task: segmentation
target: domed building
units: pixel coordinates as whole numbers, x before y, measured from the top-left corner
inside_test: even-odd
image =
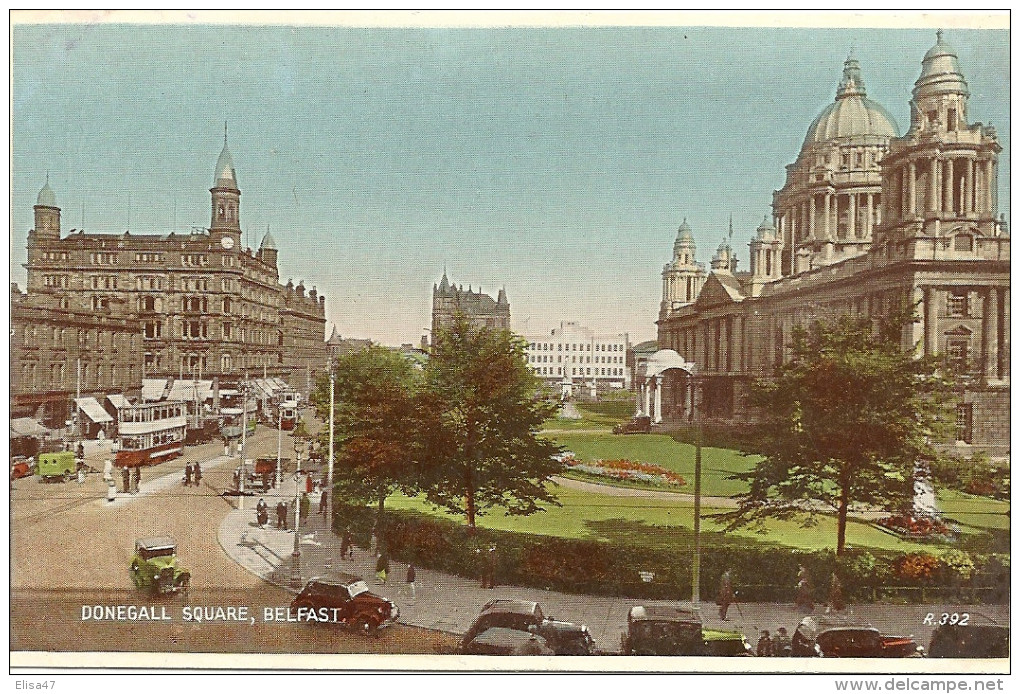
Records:
[[[702,395],[694,414],[690,375],[676,368],[637,385],[646,396],[638,404],[657,426],[684,426],[694,416],[717,425],[742,425],[756,417],[746,398],[751,380],[770,377],[790,356],[790,337],[795,327],[845,314],[861,317],[883,316],[904,305],[918,306],[920,320],[903,331],[902,348],[941,358],[968,376],[958,405],[955,447],[964,455],[983,450],[993,455],[1009,453],[1010,401],[1009,232],[1004,218],[998,217],[998,140],[994,128],[970,121],[969,90],[954,50],[939,31],[935,45],[926,53],[912,93],[910,127],[902,137],[886,109],[867,98],[859,63],[852,55],[845,61],[835,100],[812,121],[796,161],[787,167],[785,186],[773,194],[773,224],[766,218],[750,239],[750,272],[736,272],[729,243],[722,243],[694,300],[677,303],[671,285],[665,283],[658,323],[658,348],[675,351],[697,376]],[[678,259],[694,269],[693,238],[678,239],[677,247],[692,250],[666,266],[664,280],[676,276]]]
[[[816,117],[809,128],[797,160],[787,167],[786,184],[773,195],[773,217],[787,253],[782,260],[783,273],[800,272],[862,254],[869,248],[875,228],[881,219],[881,161],[888,151],[890,140],[898,136],[898,128],[892,116],[878,103],[868,98],[859,63],[852,54],[845,61],[835,100]]]
[[[673,259],[664,266],[662,274],[663,282],[663,297],[660,307],[660,317],[667,315],[670,311],[693,302],[699,293],[707,275],[704,264],[696,263],[696,247],[691,228],[685,217],[678,230],[673,250]]]

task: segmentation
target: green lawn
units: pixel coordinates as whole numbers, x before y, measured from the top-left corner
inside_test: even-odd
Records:
[[[1009,530],[1010,526],[1009,512],[1011,507],[1008,502],[976,496],[953,490],[942,490],[937,493],[939,507],[944,513],[946,517],[958,523],[964,532],[971,533],[977,533],[989,530]]]
[[[548,507],[546,511],[527,517],[506,517],[499,512],[479,517],[478,525],[485,528],[559,537],[609,539],[637,546],[674,548],[693,544],[693,505],[689,503],[634,497],[613,497],[557,487],[557,495],[563,507]],[[703,546],[707,548],[728,544],[770,543],[807,550],[834,548],[836,540],[835,517],[822,517],[816,526],[805,528],[793,521],[767,521],[762,534],[750,528],[726,533],[713,519],[702,519]],[[848,528],[847,543],[855,547],[908,551],[933,547],[902,540],[864,523],[851,521]],[[441,517],[447,515],[419,499],[395,495],[387,501],[387,508],[419,511]],[[703,508],[703,514],[713,513],[715,509]]]
[[[667,435],[651,434],[615,435],[610,433],[572,432],[549,434],[550,438],[574,453],[579,459],[589,461],[625,458],[631,460],[655,464],[679,473],[688,481],[685,491],[693,492],[694,482],[695,447],[689,444],[679,443]],[[702,493],[706,496],[732,496],[746,490],[746,484],[726,478],[731,474],[750,470],[755,464],[755,457],[747,457],[734,450],[705,447],[702,453]]]

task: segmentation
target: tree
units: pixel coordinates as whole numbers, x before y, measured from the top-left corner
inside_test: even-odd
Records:
[[[908,508],[912,501],[915,466],[938,458],[937,442],[943,438],[954,421],[953,380],[933,357],[920,358],[900,346],[905,327],[914,321],[912,316],[900,313],[876,322],[844,316],[831,321],[819,321],[806,330],[798,327],[792,334],[792,358],[780,368],[774,379],[753,383],[749,400],[762,415],[759,437],[752,451],[764,457],[751,471],[734,477],[750,483],[749,490],[738,497],[739,509],[721,515],[733,528],[770,518],[804,517],[806,523],[816,522],[818,513],[837,510],[837,555],[844,554],[848,512],[855,503],[894,511]]]
[[[508,331],[473,327],[459,314],[449,329],[439,331],[424,375],[440,425],[431,433],[426,446],[426,496],[432,503],[464,516],[471,532],[475,528],[476,518],[490,508],[502,507],[507,515],[529,515],[542,510],[540,503],[558,503],[545,484],[562,466],[554,458],[560,448],[536,434],[557,406],[542,398],[540,384],[527,365],[524,343]]]
[[[423,380],[420,370],[399,354],[382,347],[372,346],[367,349],[342,356],[335,364],[335,426],[339,454],[334,471],[334,498],[377,502],[377,533],[383,525],[386,497],[398,490],[416,493],[416,467],[426,412],[421,406]],[[329,420],[329,378],[319,382],[313,397],[319,416]],[[328,447],[328,429],[325,434]]]

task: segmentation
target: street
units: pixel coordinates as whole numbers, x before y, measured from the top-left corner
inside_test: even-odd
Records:
[[[237,497],[220,496],[230,485],[236,459],[216,465],[208,463],[223,455],[221,442],[187,448],[184,457],[143,470],[141,493],[135,497],[119,494],[116,502],[108,504],[102,474],[90,474],[84,483],[40,483],[37,476],[14,480],[12,495],[12,585],[11,628],[12,650],[81,651],[377,653],[450,653],[457,643],[453,635],[398,625],[373,638],[340,630],[293,623],[262,623],[263,608],[287,607],[292,597],[284,590],[268,584],[226,557],[217,541],[217,530],[226,514],[237,507]],[[158,599],[134,588],[128,573],[137,537],[171,534],[178,542],[178,564],[192,572],[192,587],[187,595]],[[173,621],[99,621],[83,618],[83,606],[97,606],[165,606]],[[220,607],[247,606],[257,622],[216,621],[199,623],[182,619],[185,606]],[[277,431],[261,426],[248,441],[247,458],[277,455]],[[187,461],[201,461],[204,473],[201,487],[185,487],[180,481]],[[102,470],[102,455],[90,453],[88,465]],[[283,457],[293,457],[292,442],[284,437]],[[168,487],[146,491],[158,479]],[[256,499],[248,497],[245,502],[253,509]]]

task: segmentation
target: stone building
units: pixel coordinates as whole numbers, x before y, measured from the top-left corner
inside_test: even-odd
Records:
[[[142,375],[142,334],[140,324],[134,320],[87,311],[63,309],[23,294],[16,286],[11,286],[10,399],[11,417],[34,417],[52,428],[62,428],[74,415],[73,401],[77,398],[93,398],[98,404],[106,404],[106,395],[119,394],[134,397],[140,396]]]
[[[548,385],[563,388],[573,394],[574,390],[599,393],[612,389],[630,388],[630,373],[626,365],[626,357],[630,346],[628,333],[608,334],[599,334],[574,322],[564,321],[548,334],[526,335],[528,364],[532,371]]]
[[[343,338],[339,333],[335,325],[329,338],[326,342],[327,356],[330,361],[334,360],[340,357],[367,349],[374,344],[371,339]]]
[[[28,293],[65,312],[125,317],[141,325],[144,378],[194,378],[236,382],[247,373],[282,377],[301,391],[325,364],[325,298],[299,284],[280,285],[277,266],[278,248],[268,231],[257,251],[241,247],[240,191],[233,161],[225,140],[216,165],[211,193],[211,220],[209,228],[189,234],[146,235],[142,234],[86,233],[82,230],[63,235],[57,198],[47,182],[34,205],[35,224],[28,237]]]
[[[440,330],[448,328],[453,322],[455,316],[461,313],[475,328],[486,328],[504,330],[509,330],[510,322],[510,307],[504,290],[501,288],[496,299],[482,292],[481,288],[477,291],[473,291],[470,286],[467,290],[449,283],[445,270],[440,285],[433,285],[432,300],[432,325],[431,332],[433,341]]]
[[[997,198],[999,145],[994,128],[972,121],[968,88],[955,53],[939,32],[936,44],[926,54],[912,94],[910,127],[901,138],[886,111],[866,98],[859,65],[852,57],[846,61],[835,101],[811,125],[797,161],[787,169],[786,185],[774,194],[772,224],[766,218],[751,241],[751,272],[736,273],[723,245],[716,254],[710,274],[693,303],[676,303],[665,293],[658,323],[658,345],[693,363],[703,379],[702,416],[721,423],[739,423],[755,417],[744,404],[750,379],[769,375],[788,357],[791,329],[817,318],[842,314],[877,317],[906,304],[919,304],[920,322],[903,332],[903,347],[942,357],[968,373],[957,413],[957,445],[963,450],[1007,451],[1009,444],[1009,233],[1004,219],[999,219]],[[641,386],[652,391],[652,422],[684,421],[690,411],[693,388],[680,369],[662,371]]]

